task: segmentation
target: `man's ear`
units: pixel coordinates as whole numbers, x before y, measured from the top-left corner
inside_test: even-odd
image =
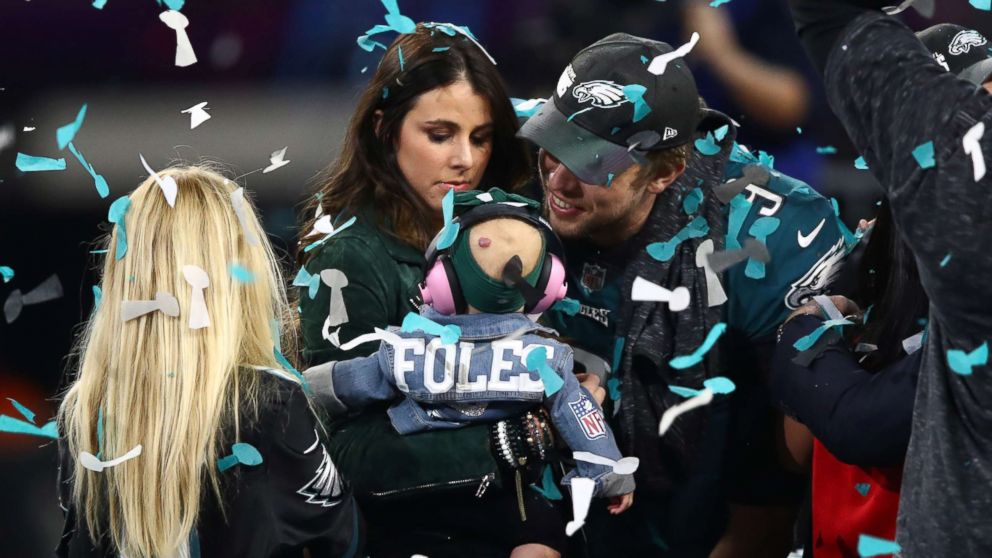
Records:
[[[672,167],[666,172],[661,173],[655,176],[653,180],[647,185],[647,190],[653,194],[660,194],[679,178],[685,170],[686,166],[684,161],[680,161],[678,164]]]
[[[375,135],[379,138],[381,129],[384,112],[380,109],[376,109],[373,114],[373,118],[372,122],[374,130]]]

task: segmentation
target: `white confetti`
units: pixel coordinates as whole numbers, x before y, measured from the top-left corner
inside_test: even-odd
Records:
[[[139,456],[142,451],[142,445],[139,444],[121,456],[112,460],[104,461],[99,460],[96,456],[84,451],[79,453],[79,463],[86,469],[96,472],[102,472],[105,468],[113,467],[121,463]]]
[[[171,294],[164,292],[157,292],[154,300],[127,300],[123,301],[121,309],[121,319],[125,322],[155,311],[160,311],[164,314],[171,317],[177,317],[179,314],[179,307],[178,300]]]
[[[285,154],[288,148],[289,147],[285,147],[272,153],[270,157],[270,165],[263,170],[263,174],[271,172],[288,164],[292,161],[288,160],[285,160]]]
[[[651,62],[647,69],[647,71],[655,75],[662,75],[667,68],[668,63],[675,59],[683,57],[690,53],[700,38],[699,32],[693,32],[689,42],[683,45],[671,52],[656,56]]]
[[[682,286],[671,291],[639,276],[633,282],[631,293],[631,299],[634,301],[655,301],[668,302],[671,311],[676,312],[684,310],[688,307],[690,300],[690,292],[686,287]]]
[[[176,32],[176,39],[177,45],[175,59],[175,66],[184,67],[197,63],[197,58],[185,29],[189,23],[188,19],[180,12],[173,10],[168,10],[161,13],[159,17],[161,21]]]
[[[212,117],[206,110],[206,105],[209,103],[205,101],[181,111],[181,113],[185,113],[190,115],[191,122],[190,125],[190,129],[193,129]]]
[[[964,134],[962,141],[965,154],[971,154],[974,172],[974,179],[976,182],[982,179],[986,173],[986,165],[979,140],[985,135],[985,123],[979,122]]]
[[[685,401],[675,405],[666,410],[663,414],[659,424],[659,436],[664,435],[674,422],[677,417],[686,412],[706,405],[713,401],[714,392],[708,388],[705,388],[696,395]]]
[[[186,281],[192,288],[190,310],[189,327],[192,329],[198,329],[210,326],[210,321],[204,296],[203,290],[209,287],[209,279],[205,271],[200,267],[193,265],[185,265],[182,269],[183,274]]]

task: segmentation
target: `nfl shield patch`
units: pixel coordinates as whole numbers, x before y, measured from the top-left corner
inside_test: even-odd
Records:
[[[606,435],[606,427],[604,419],[601,413],[594,403],[585,396],[581,396],[579,400],[567,403],[577,420],[585,436],[591,440],[597,439]]]
[[[603,288],[605,282],[606,268],[598,265],[586,262],[583,266],[582,276],[580,282],[582,286],[588,291],[597,291]]]

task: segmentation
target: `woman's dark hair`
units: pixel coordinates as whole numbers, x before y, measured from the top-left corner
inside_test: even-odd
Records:
[[[322,173],[317,196],[307,204],[300,235],[309,234],[315,221],[314,213],[319,203],[324,214],[333,216],[338,223],[360,209],[373,206],[378,228],[417,248],[425,248],[436,231],[428,230],[435,220],[423,217],[432,211],[408,184],[397,164],[395,146],[404,118],[421,95],[433,89],[461,80],[468,81],[475,93],[488,100],[493,127],[491,156],[479,188],[499,187],[511,191],[519,188],[527,178],[530,169],[528,153],[522,141],[515,137],[519,124],[496,67],[478,45],[445,23],[429,26],[420,23],[413,33],[401,34],[388,48],[359,100],[350,122],[338,159]],[[376,121],[376,111],[381,111],[381,120]]]
[[[859,302],[862,308],[871,308],[861,342],[875,344],[879,349],[870,353],[863,363],[868,370],[877,370],[899,359],[903,354],[902,340],[920,331],[923,327],[918,321],[928,315],[929,300],[922,287],[913,254],[903,240],[892,218],[888,202],[883,200],[861,262],[859,291],[861,295]]]

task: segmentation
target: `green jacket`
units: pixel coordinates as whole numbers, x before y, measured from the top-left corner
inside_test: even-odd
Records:
[[[425,490],[465,487],[474,491],[483,480],[492,481],[497,477],[497,464],[489,450],[488,425],[477,425],[460,429],[400,436],[391,426],[382,408],[368,410],[344,424],[331,425],[330,451],[336,464],[353,485],[356,497],[363,499],[405,495]],[[341,343],[388,325],[401,325],[404,315],[417,309],[411,300],[422,277],[425,261],[420,251],[380,231],[373,221],[360,212],[356,222],[320,246],[305,267],[311,275],[319,275],[322,270],[337,269],[347,276],[347,285],[340,290],[349,319],[336,334]],[[311,300],[308,287],[301,287],[299,294],[303,340],[303,358],[307,366],[370,355],[378,349],[378,342],[366,343],[348,351],[341,351],[323,337],[324,323],[329,313],[331,290],[322,282]]]

